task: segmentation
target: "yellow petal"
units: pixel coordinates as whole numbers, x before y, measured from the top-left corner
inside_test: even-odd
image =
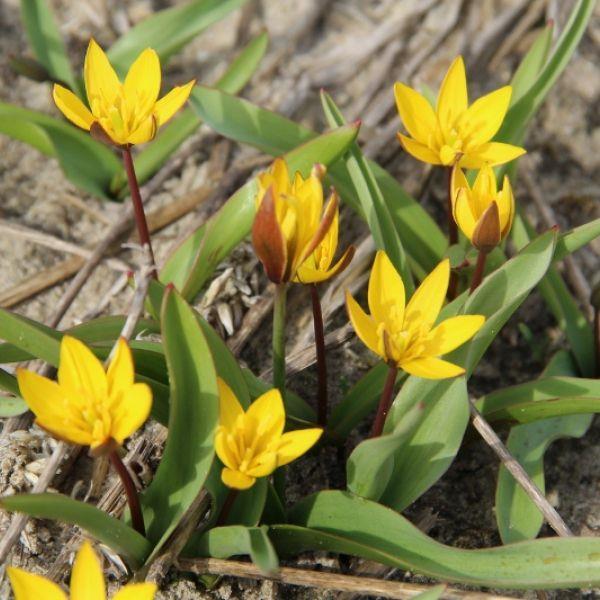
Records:
[[[6,571],[10,580],[13,592],[16,600],[67,600],[67,596],[58,585],[39,575],[27,572],[21,569],[13,567],[8,567]]]
[[[150,110],[158,98],[161,84],[161,73],[160,62],[157,54],[152,48],[146,48],[136,59],[130,68],[126,76],[123,86],[125,97],[128,104],[132,106],[136,106],[140,111],[146,111]]]
[[[185,104],[195,84],[195,79],[182,86],[178,86],[173,89],[156,103],[154,109],[154,114],[157,120],[157,126],[159,127],[171,119],[174,114]]]
[[[107,378],[102,364],[99,360],[84,343],[66,334],[62,339],[60,349],[60,357],[58,373],[58,381],[60,386],[65,388],[71,398],[81,397],[83,391],[98,401],[104,400],[108,394]]]
[[[377,326],[373,318],[365,313],[360,306],[348,291],[346,291],[346,304],[350,320],[357,335],[366,346],[373,352],[382,356],[378,350],[378,345]]]
[[[238,471],[235,471],[228,468],[223,468],[221,475],[221,479],[225,485],[231,488],[242,490],[249,489],[255,483],[256,479]]]
[[[262,452],[259,456],[254,459],[251,466],[244,472],[249,476],[256,478],[264,477],[270,475],[278,467],[277,458],[277,454],[274,452]]]
[[[152,392],[150,387],[144,383],[135,383],[126,390],[117,405],[113,407],[111,414],[112,420],[111,435],[120,445],[127,438],[140,428],[148,418],[151,410],[152,402]]]
[[[121,84],[105,53],[95,41],[91,38],[86,54],[84,66],[84,77],[87,96],[93,112],[95,103],[93,98],[102,98],[109,104],[113,104],[121,89]]]
[[[465,68],[462,56],[457,56],[449,68],[445,76],[440,89],[437,102],[436,110],[440,126],[447,137],[455,125],[456,120],[467,110],[468,103],[468,99]]]
[[[398,133],[397,135],[398,139],[405,150],[414,157],[424,162],[435,165],[441,165],[442,163],[439,154],[427,146],[413,139]]]
[[[402,279],[394,267],[386,253],[380,250],[376,255],[370,275],[368,287],[368,304],[372,318],[377,322],[396,320],[399,326],[402,326],[404,316],[405,298],[405,290]]]
[[[308,260],[304,262],[299,269],[295,281],[306,284],[309,283],[318,283],[329,279],[345,268],[351,260],[354,254],[355,248],[351,246],[344,252],[341,258],[337,261],[335,265],[326,271],[320,270],[308,265]]]
[[[271,167],[270,172],[273,178],[276,188],[279,193],[285,193],[290,187],[290,180],[287,165],[283,158],[276,158]]]
[[[53,98],[56,105],[66,118],[79,127],[85,130],[89,131],[94,119],[93,115],[78,97],[72,92],[59,84],[55,84],[53,88]]]
[[[111,360],[107,373],[108,392],[110,396],[122,393],[130,388],[134,382],[134,368],[132,354],[128,344],[124,338],[120,338],[117,343],[116,349],[114,355]]]
[[[493,166],[509,162],[526,153],[526,150],[520,147],[500,142],[489,142],[480,146],[474,151],[470,152],[462,157],[460,161],[460,166],[466,169],[479,168],[483,167],[486,163]]]
[[[496,177],[492,168],[487,164],[482,167],[478,173],[473,186],[473,191],[474,195],[485,199],[485,205],[483,209],[487,208],[491,200],[495,198],[497,192]]]
[[[459,123],[459,131],[467,140],[468,145],[478,146],[491,140],[498,131],[503,121],[509,106],[512,90],[511,86],[505,86],[480,98],[474,102],[462,116]]]
[[[246,412],[247,422],[259,423],[259,430],[255,434],[267,432],[274,437],[279,437],[283,431],[285,424],[285,411],[280,391],[275,388],[266,392],[257,398],[250,406]]]
[[[463,187],[468,193],[471,189],[469,183],[465,176],[463,171],[459,167],[455,165],[452,170],[451,180],[452,192],[452,200],[453,204],[456,201],[459,190]]]
[[[463,368],[441,359],[432,357],[418,358],[405,363],[400,364],[401,368],[408,373],[415,376],[427,379],[442,379],[459,376],[465,373]]]
[[[437,120],[433,109],[427,100],[419,93],[413,89],[401,83],[395,83],[394,90],[397,108],[403,123],[409,134],[417,141],[425,145],[433,134],[437,126]]]
[[[454,203],[453,212],[454,219],[461,230],[468,239],[472,242],[473,235],[477,222],[470,205],[467,189],[461,188]]]
[[[127,143],[135,145],[146,143],[154,139],[158,128],[157,121],[154,115],[151,115],[144,119],[141,123],[135,130],[127,135]]]
[[[219,377],[217,381],[219,394],[219,407],[220,413],[219,420],[219,424],[226,429],[229,430],[233,429],[233,428],[239,415],[243,415],[244,411],[236,396],[224,380]]]
[[[282,435],[279,445],[277,456],[277,460],[278,466],[285,465],[299,457],[308,451],[318,441],[324,431],[319,428],[312,428],[310,429],[305,429],[288,432]]]
[[[153,600],[158,587],[153,583],[137,583],[135,584],[128,584],[120,590],[113,596],[112,600]]]
[[[106,600],[106,592],[101,562],[89,542],[85,541],[77,553],[73,565],[70,583],[70,594],[71,600]]]
[[[447,319],[431,330],[428,340],[425,345],[424,354],[432,356],[439,356],[447,353],[455,349],[474,336],[483,325],[485,321],[485,317],[481,315],[462,315]]]
[[[515,201],[511,185],[508,176],[504,176],[503,187],[497,198],[497,202],[499,210],[499,216],[501,231],[502,240],[507,236],[512,226],[515,212]]]
[[[445,299],[449,281],[450,271],[450,264],[447,258],[437,265],[435,269],[426,277],[411,298],[406,308],[405,315],[405,329],[412,327],[430,327],[435,323]]]
[[[221,426],[219,426],[216,431],[214,443],[216,454],[223,464],[227,467],[234,470],[239,466],[239,462],[237,454],[238,450],[232,447],[234,444],[230,445],[228,441],[234,434],[229,434],[225,428]]]

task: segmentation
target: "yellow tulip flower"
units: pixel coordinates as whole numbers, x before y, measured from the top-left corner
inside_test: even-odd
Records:
[[[74,124],[102,138],[107,136],[117,145],[142,144],[153,139],[159,127],[165,123],[181,108],[188,98],[195,81],[174,88],[162,98],[158,99],[161,83],[161,68],[157,53],[149,47],[141,53],[131,66],[123,84],[119,79],[106,55],[93,38],[89,44],[85,59],[84,70],[84,79],[89,108],[70,90],[58,84],[53,85],[53,98],[60,111]]]
[[[107,600],[106,590],[101,563],[89,542],[85,541],[77,553],[73,565],[70,583],[70,592],[71,600]],[[67,596],[58,585],[42,576],[25,571],[19,568],[8,567],[7,571],[16,600],[67,600]],[[153,600],[158,586],[153,583],[135,583],[126,585],[113,596],[112,600]]]
[[[453,169],[452,184],[453,215],[456,222],[465,235],[478,250],[488,253],[506,237],[511,228],[515,211],[515,202],[509,178],[505,175],[502,190],[497,189],[496,179],[493,169],[486,165],[479,172],[472,188],[460,168]]]
[[[485,163],[496,165],[508,162],[525,153],[523,148],[508,144],[491,141],[500,128],[509,106],[512,90],[511,86],[505,86],[478,99],[469,106],[465,69],[462,57],[458,56],[453,62],[446,74],[440,89],[435,110],[424,96],[402,83],[396,83],[394,89],[397,108],[409,136],[398,133],[398,139],[406,151],[419,160],[436,165],[453,166],[457,161],[462,168],[481,168]]]
[[[339,210],[336,210],[333,220],[329,229],[324,238],[311,255],[299,266],[293,281],[305,284],[318,283],[329,279],[346,268],[352,259],[355,250],[353,246],[349,246],[339,260],[332,267],[331,265],[336,252],[338,243],[339,221]]]
[[[250,488],[258,478],[270,475],[276,468],[289,463],[308,451],[319,440],[323,430],[319,428],[305,429],[284,433],[285,419],[285,411],[281,395],[278,389],[271,389],[253,402],[247,411],[243,409],[233,392],[225,382],[220,379],[218,381],[220,400],[220,423],[217,429],[215,440],[216,454],[225,466],[222,471],[222,482],[230,488],[241,490]]]
[[[36,417],[36,424],[58,438],[77,444],[90,446],[91,451],[98,453],[104,449],[113,450],[115,443],[120,445],[145,422],[150,412],[152,401],[152,392],[148,385],[134,382],[134,367],[131,352],[124,338],[119,340],[114,355],[106,373],[102,364],[85,344],[71,336],[63,336],[61,343],[57,382],[25,369],[18,369],[17,377],[21,395]]]
[[[270,280],[276,283],[288,282],[294,279],[300,266],[310,257],[324,239],[334,220],[338,205],[338,195],[333,191],[324,209],[321,179],[324,174],[324,167],[316,164],[309,177],[305,179],[299,172],[290,180],[286,163],[283,159],[277,159],[270,170],[258,176],[258,185],[259,189],[256,199],[257,211],[253,226],[252,235],[253,246],[258,257],[261,261]]]
[[[370,276],[368,290],[368,303],[371,314],[367,315],[347,290],[346,295],[347,308],[351,322],[358,336],[368,348],[380,356],[389,364],[394,365],[415,376],[432,379],[455,377],[464,373],[464,369],[438,357],[453,350],[471,338],[483,325],[485,318],[479,315],[454,316],[435,325],[446,296],[450,273],[449,260],[444,260],[425,278],[406,306],[404,285],[401,278],[384,252],[378,251]]]

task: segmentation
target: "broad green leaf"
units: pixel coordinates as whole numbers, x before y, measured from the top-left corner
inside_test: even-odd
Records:
[[[0,132],[25,142],[48,155],[56,156],[65,175],[74,185],[98,197],[108,198],[111,179],[121,168],[120,163],[111,150],[95,140],[87,133],[70,124],[41,113],[5,103],[0,103]],[[43,135],[47,137],[51,146],[45,141]],[[25,123],[22,130],[18,124]]]
[[[399,511],[403,510],[426,491],[446,472],[460,448],[469,419],[468,397],[465,378],[461,377],[455,379],[435,381],[409,377],[396,398],[385,425],[384,435],[400,426],[403,421],[419,403],[424,403],[424,408],[416,424],[408,435],[397,439],[393,461],[393,468],[387,487],[381,496],[381,501]]]
[[[528,92],[546,63],[551,48],[554,29],[554,24],[549,21],[537,37],[519,65],[511,80],[512,93],[510,106],[517,102]]]
[[[544,459],[545,451],[554,440],[564,437],[581,437],[588,429],[592,419],[591,415],[581,415],[551,418],[513,427],[510,432],[506,444],[510,452],[522,466],[541,491],[545,492]],[[502,464],[499,471],[496,491],[495,512],[499,532],[504,544],[537,537],[544,521],[543,515]],[[544,371],[545,376],[575,375],[576,367],[569,355],[563,351],[555,356]],[[574,377],[569,391],[575,386],[581,393],[590,393],[590,389],[594,384],[600,393],[600,383],[596,380],[587,380],[588,386],[582,381],[579,385]],[[561,400],[565,400],[563,384],[548,386]],[[600,396],[596,404],[600,412]]]
[[[271,155],[278,156],[315,137],[316,133],[282,116],[259,107],[247,101],[204,86],[196,86],[192,96],[192,105],[204,121],[219,133],[236,141],[254,146]],[[447,247],[446,238],[426,211],[413,199],[406,192],[390,174],[372,161],[367,161],[382,194],[415,273],[421,278],[432,270],[443,255]],[[358,199],[355,195],[350,176],[344,164],[338,163],[329,167],[328,179],[336,188],[342,199],[346,202],[364,218]]]
[[[201,535],[197,535],[192,538],[184,551],[185,555],[190,557],[207,556],[218,558],[227,558],[237,555],[249,555],[254,563],[266,574],[270,574],[276,571],[279,565],[278,557],[268,536],[268,527],[247,527],[235,525],[224,527],[216,527]]]
[[[577,227],[559,236],[554,256],[554,261],[557,262],[569,255],[575,252],[593,240],[600,236],[600,219],[596,219]]]
[[[169,375],[171,396],[170,400],[169,433],[162,458],[151,484],[142,496],[142,502],[147,529],[147,535],[154,545],[153,554],[157,552],[168,537],[202,488],[214,457],[214,433],[218,420],[218,394],[215,368],[208,344],[192,310],[173,288],[166,292],[163,302],[162,318],[163,342]]]
[[[509,110],[501,128],[495,139],[499,141],[511,143],[520,143],[524,137],[525,131],[529,123],[566,66],[577,46],[586,28],[594,8],[595,0],[580,0],[572,11],[568,21],[549,59],[539,73],[535,81],[513,106]]]
[[[264,508],[266,500],[268,488],[268,478],[264,477],[256,480],[255,484],[247,490],[241,491],[236,494],[236,498],[231,508],[228,516],[226,520],[226,525],[241,525],[249,527],[257,526],[260,522]],[[227,493],[231,493],[230,488]]]
[[[382,194],[367,161],[356,142],[351,145],[343,160],[345,163],[361,207],[362,213],[365,217],[377,249],[384,250],[401,276],[408,298],[413,293],[414,287],[412,277],[401,240],[391,218],[391,216]],[[343,115],[330,96],[325,92],[321,90],[321,101],[328,123],[330,127],[339,127],[346,124]]]
[[[351,388],[341,401],[333,409],[328,424],[340,437],[346,438],[353,428],[357,426],[375,407],[381,394],[389,367],[381,360],[373,367]]]
[[[11,496],[6,496],[0,499],[0,507],[5,510],[20,512],[36,518],[49,519],[78,526],[122,556],[135,568],[143,564],[151,549],[150,542],[140,534],[123,522],[111,516],[90,504],[74,500],[61,494],[48,493],[38,494],[19,494]]]
[[[539,290],[562,330],[564,330],[580,371],[583,376],[589,377],[595,375],[594,352],[594,341],[591,327],[575,301],[555,267],[551,267],[539,286]],[[521,248],[527,244],[535,233],[522,210],[517,210],[511,234],[516,247]]]
[[[195,298],[216,267],[250,232],[255,213],[256,183],[254,179],[247,183],[234,194],[208,222],[186,239],[170,257],[160,273],[160,280],[166,283],[173,283],[187,299]],[[358,131],[357,126],[344,126],[318,137],[294,149],[284,156],[291,171],[300,171],[306,176],[316,162],[328,165],[335,162],[354,140]],[[192,103],[195,107],[196,92],[192,93]]]
[[[65,45],[46,0],[21,0],[21,17],[28,40],[35,57],[46,69],[51,77],[55,80],[63,83],[76,93],[79,91],[66,51]]]
[[[112,65],[120,76],[124,77],[129,67],[141,52],[150,45],[158,54],[163,64],[201,32],[214,23],[220,20],[233,10],[243,5],[248,0],[193,0],[183,5],[161,10],[139,23],[116,41],[107,52]]]
[[[395,426],[393,430],[376,438],[367,439],[358,445],[353,451],[348,459],[346,468],[348,489],[357,495],[374,500],[378,500],[384,492],[394,471],[395,462],[394,455],[399,447],[402,447],[411,435],[415,427],[424,416],[425,404],[417,403],[405,416],[403,420]]]
[[[280,555],[297,554],[304,551],[326,551],[354,555],[444,581],[505,589],[549,589],[586,588],[600,584],[600,539],[592,537],[550,538],[475,550],[449,547],[433,540],[395,511],[368,500],[339,491],[324,491],[304,499],[289,512],[289,519],[295,525],[277,525],[269,528],[269,537]]]
[[[144,183],[159,169],[189,136],[197,130],[201,123],[200,119],[192,108],[186,108],[181,113],[159,130],[157,137],[134,158],[136,173],[139,183]],[[250,41],[248,45],[239,53],[216,84],[217,88],[232,94],[238,93],[247,83],[257,68],[266,51],[268,43],[268,34],[263,32]],[[112,188],[114,192],[124,197],[128,192],[126,174],[122,171],[113,179]]]

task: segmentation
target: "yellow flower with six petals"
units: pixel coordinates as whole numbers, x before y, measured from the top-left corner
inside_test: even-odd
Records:
[[[304,178],[298,171],[292,181],[289,177],[288,168],[283,159],[276,159],[270,170],[258,176],[258,193],[256,197],[256,205],[257,211],[253,226],[252,235],[253,246],[258,257],[261,261],[270,280],[276,283],[288,282],[295,278],[299,268],[315,251],[325,238],[335,219],[338,209],[338,195],[333,191],[324,209],[321,179],[324,174],[324,167],[316,164],[308,178]]]
[[[453,350],[471,338],[483,325],[485,318],[480,315],[468,315],[451,317],[435,325],[446,296],[449,281],[450,265],[447,259],[441,262],[423,281],[406,306],[404,285],[401,278],[384,252],[378,251],[370,276],[368,290],[368,303],[371,314],[366,314],[350,293],[346,291],[346,300],[349,317],[358,336],[369,349],[380,356],[388,363],[394,365],[415,376],[432,379],[439,379],[458,376],[464,373],[465,369],[438,357]]]
[[[114,355],[106,373],[102,364],[84,343],[66,334],[61,340],[58,382],[21,368],[16,372],[21,395],[36,417],[36,424],[58,438],[77,444],[90,446],[91,452],[100,452],[104,449],[112,450],[115,443],[120,445],[144,423],[149,415],[152,402],[152,392],[148,385],[134,382],[134,366],[130,349],[124,338],[118,341]]]
[[[396,83],[394,89],[397,108],[409,136],[398,133],[398,138],[405,150],[419,160],[436,165],[453,166],[457,161],[462,168],[480,168],[485,164],[496,165],[508,162],[526,153],[523,148],[508,144],[491,141],[500,128],[509,106],[512,90],[511,86],[505,86],[478,99],[469,106],[465,69],[462,57],[458,56],[453,62],[446,74],[440,89],[435,110],[424,96],[402,83]]]
[[[73,564],[70,585],[70,592],[71,600],[106,600],[106,589],[100,560],[92,548],[89,542],[84,542],[77,554]],[[8,567],[7,571],[16,600],[67,600],[67,596],[58,585],[42,576],[13,567]],[[153,583],[135,583],[126,585],[113,596],[112,600],[152,600],[158,587]]]
[[[323,432],[321,428],[304,429],[283,433],[285,422],[285,412],[281,394],[278,389],[272,389],[260,396],[244,411],[234,393],[224,381],[219,378],[220,412],[220,422],[215,439],[215,449],[218,457],[225,466],[222,471],[222,482],[230,488],[241,490],[250,488],[258,478],[268,476],[278,467],[289,463],[308,451],[318,440]]]
[[[453,216],[457,224],[465,235],[478,250],[488,253],[507,236],[511,228],[515,212],[515,202],[509,178],[505,175],[502,189],[498,191],[495,175],[493,169],[486,165],[479,172],[472,188],[460,168],[453,169],[452,184]]]
[[[84,63],[84,79],[89,108],[70,90],[58,84],[54,84],[53,95],[54,101],[65,117],[79,127],[93,133],[106,134],[116,145],[142,144],[153,139],[158,128],[168,121],[183,105],[187,100],[195,81],[174,88],[162,98],[158,99],[161,83],[161,68],[157,53],[149,47],[141,53],[131,66],[123,83],[119,79],[106,55],[93,38],[89,44]]]

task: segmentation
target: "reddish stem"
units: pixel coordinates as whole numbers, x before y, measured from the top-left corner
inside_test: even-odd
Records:
[[[600,379],[600,309],[595,308],[594,313],[594,329],[595,347],[596,369],[596,377]]]
[[[218,517],[217,521],[216,526],[224,526],[226,523],[234,503],[237,497],[239,492],[237,489],[229,488],[228,493],[226,497]]]
[[[155,267],[155,259],[151,243],[150,234],[146,218],[138,182],[135,170],[130,146],[128,145],[123,148],[123,155],[124,167],[127,175],[134,211],[135,218],[141,245],[147,247],[150,255],[152,266]],[[154,268],[152,272],[154,278],[158,277]]]
[[[124,488],[130,510],[132,522],[134,529],[144,537],[146,535],[144,522],[139,499],[138,493],[133,480],[127,468],[121,459],[116,449],[109,453],[109,458],[111,463],[118,475]]]
[[[392,403],[392,399],[394,387],[398,371],[398,368],[395,363],[390,363],[388,373],[380,400],[375,419],[371,431],[370,438],[378,438],[382,433],[386,418]]]
[[[324,327],[320,300],[317,285],[313,283],[309,286],[311,293],[316,352],[318,375],[318,424],[325,427],[327,422],[328,392],[327,387],[327,371],[324,332]]]
[[[487,253],[479,251],[477,261],[470,288],[470,294],[474,292],[480,284],[483,278],[487,256]]]

